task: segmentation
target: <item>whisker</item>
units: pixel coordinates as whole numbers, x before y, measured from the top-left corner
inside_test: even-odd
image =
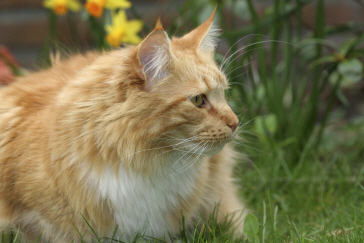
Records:
[[[215,143],[216,143],[216,139],[214,139],[214,140],[211,144],[209,148],[210,150]]]
[[[248,65],[254,62],[252,60],[251,62],[241,65],[235,68],[226,75],[227,76],[228,76],[233,72],[238,69]]]
[[[208,142],[206,142],[201,146],[202,149],[198,156],[193,160],[192,161],[186,168],[179,172],[178,171],[172,175],[176,175],[182,173],[188,169],[193,165],[195,164],[195,163],[200,157],[202,153],[206,147],[205,146]],[[202,148],[203,145],[204,147]]]
[[[246,48],[254,45],[259,44],[271,42],[275,42],[280,43],[287,44],[295,46],[293,43],[285,42],[286,41],[272,40],[264,40],[266,41],[261,41],[249,44],[244,46],[240,48],[232,54],[223,62],[222,63],[220,67],[220,70],[222,70],[223,66],[237,53]],[[239,57],[239,56],[232,60],[232,61],[237,60],[235,59]]]
[[[248,72],[244,72],[240,74],[236,76],[234,76],[233,78],[229,78],[232,80],[247,73]],[[244,87],[249,87],[246,85],[235,82],[237,84],[239,84],[243,86]],[[229,82],[231,84],[235,84],[230,82]]]
[[[160,137],[163,136],[169,137],[173,139],[180,140],[187,140],[198,137],[198,135],[193,136],[188,138],[183,139],[174,137],[170,135],[166,134],[164,134],[162,133]]]
[[[226,66],[225,67],[223,71],[225,72],[227,69],[231,64],[232,63],[238,58],[245,54],[247,54],[256,50],[260,49],[264,49],[264,47],[256,47],[254,48],[253,48],[238,55],[233,59],[225,63]],[[254,61],[252,61],[248,64],[254,63]],[[229,74],[230,76],[230,73]]]
[[[202,141],[195,146],[188,152],[187,152],[176,161],[172,166],[173,167],[186,155],[192,151],[195,147],[199,146],[202,142]],[[193,153],[189,156],[190,157]]]
[[[251,92],[254,93],[254,90],[252,88],[245,84],[237,82],[229,82],[229,84],[235,85],[239,85],[245,88]],[[246,74],[244,73],[241,74],[237,76],[240,76]]]
[[[238,129],[240,129],[244,127],[256,119],[257,118],[253,118],[247,121],[248,122],[241,123],[238,125]],[[243,118],[244,120],[244,117]]]
[[[247,54],[254,51],[255,50],[262,49],[265,47],[255,47],[257,48],[253,48],[245,52],[241,53],[235,57],[235,58],[231,60],[226,63],[226,66],[223,71],[225,72],[227,69],[231,64],[232,63],[238,58],[245,54]],[[254,61],[252,61],[248,64],[254,63]],[[229,74],[230,76],[231,71]]]
[[[268,37],[261,34],[250,34],[241,38],[231,46],[225,54],[222,60],[222,64],[223,63],[226,57],[226,56],[231,49],[237,44],[241,41],[248,37],[253,36],[259,36]]]
[[[235,141],[232,142],[234,143],[241,146],[257,151],[265,154],[272,157],[273,156],[272,154],[256,148],[249,146],[243,143],[244,142],[239,143]]]
[[[229,90],[227,88],[226,91],[228,93],[229,97],[229,103],[231,99],[231,94]]]
[[[176,149],[173,147],[172,149],[165,151],[161,153],[160,153],[153,158],[152,160],[154,161],[157,157],[161,155],[172,151],[187,152],[188,152],[188,150],[184,150]],[[184,147],[194,146],[193,145],[195,144],[192,144],[188,145],[184,145]]]
[[[160,147],[148,149],[137,151],[130,154],[126,156],[125,156],[118,161],[118,163],[116,163],[113,167],[120,163],[125,159],[138,153],[149,151],[157,150],[165,148],[172,147],[172,150],[169,151],[172,151],[174,147],[180,144],[182,144],[188,141],[192,140],[196,137],[198,136],[193,136],[193,137],[186,139],[183,140],[176,144],[168,145]]]
[[[185,159],[183,163],[186,163],[190,157],[195,154],[197,154],[195,153],[207,143],[205,141],[205,143],[198,147],[194,152],[190,154],[190,156],[189,156]],[[204,141],[202,141],[198,144],[200,144]]]

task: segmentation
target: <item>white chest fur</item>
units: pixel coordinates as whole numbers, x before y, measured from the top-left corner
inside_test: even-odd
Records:
[[[182,163],[178,162],[174,165],[173,160],[169,162],[169,166],[159,173],[151,178],[146,178],[140,175],[136,175],[132,173],[127,173],[121,165],[118,176],[108,170],[103,178],[99,179],[99,190],[102,197],[107,198],[112,202],[113,206],[115,222],[121,231],[127,237],[138,232],[145,233],[146,235],[156,237],[168,236],[168,232],[173,230],[171,223],[168,216],[170,211],[175,211],[180,204],[180,199],[189,197],[196,188],[196,179],[201,168],[200,161],[195,162],[192,158]],[[180,157],[176,154],[175,161]]]

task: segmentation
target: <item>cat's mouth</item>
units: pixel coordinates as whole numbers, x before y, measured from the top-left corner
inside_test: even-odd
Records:
[[[171,149],[189,154],[194,154],[202,156],[209,156],[217,154],[224,146],[226,143],[230,142],[235,138],[236,132],[233,133],[229,131],[217,130],[216,131],[212,130],[207,130],[202,132],[197,135],[186,138],[181,136],[182,137],[177,137],[175,133],[173,136],[167,136],[164,141],[168,141],[168,145],[164,146],[168,149]]]
[[[210,137],[206,136],[201,136],[198,144],[202,144],[203,146],[203,154],[206,155],[214,155],[218,153],[224,146],[227,143],[233,140],[235,136],[231,135],[225,135],[223,134],[219,136],[214,136]]]
[[[227,132],[220,129],[218,130],[209,130],[201,132],[198,136],[198,138],[199,140],[208,142],[213,143],[224,143],[229,142],[233,140],[235,136],[235,132]]]

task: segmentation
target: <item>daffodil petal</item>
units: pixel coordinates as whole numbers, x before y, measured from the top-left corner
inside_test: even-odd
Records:
[[[125,0],[106,0],[105,7],[106,8],[110,9],[125,8],[129,8],[131,7],[131,3]]]
[[[105,29],[107,32],[108,33],[112,32],[113,28],[113,26],[111,25],[107,25],[106,24]]]
[[[44,1],[43,2],[43,7],[52,9],[55,4],[55,1],[53,0],[46,0]]]
[[[126,28],[128,32],[129,32],[129,31],[134,33],[138,32],[142,29],[143,25],[143,22],[139,20],[132,20],[130,21],[129,21],[127,25],[128,25],[127,28]]]
[[[59,11],[60,6],[62,6],[66,12],[62,13],[63,16],[67,11],[68,9],[74,11],[78,11],[81,9],[81,5],[78,0],[46,0],[42,2],[43,7],[53,10],[56,14],[61,14],[60,12],[58,13],[56,12]],[[58,10],[54,10],[57,9],[58,9]]]
[[[118,13],[114,15],[113,19],[113,23],[118,24],[124,23],[127,22],[127,17],[125,11],[119,11]]]
[[[70,0],[68,3],[68,8],[73,11],[79,11],[81,9],[81,5],[78,1]]]
[[[143,22],[139,20],[134,20],[128,21],[125,11],[112,11],[112,25],[106,25],[105,28],[108,34],[105,40],[112,46],[116,46],[123,42],[126,43],[136,44],[140,43],[142,39],[136,34],[141,30],[143,26]]]
[[[141,42],[143,40],[137,35],[131,35],[129,36],[125,36],[122,40],[122,42],[134,44],[137,44]]]

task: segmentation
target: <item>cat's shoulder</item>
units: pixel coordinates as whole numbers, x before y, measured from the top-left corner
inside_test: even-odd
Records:
[[[3,99],[10,98],[13,100],[21,100],[22,103],[31,103],[42,104],[44,103],[57,93],[69,82],[77,75],[79,71],[91,64],[101,55],[99,52],[93,51],[95,52],[89,52],[82,54],[71,55],[65,58],[61,58],[56,55],[51,58],[51,67],[32,72],[25,76],[16,77],[18,78],[9,85],[0,88],[0,97]]]

